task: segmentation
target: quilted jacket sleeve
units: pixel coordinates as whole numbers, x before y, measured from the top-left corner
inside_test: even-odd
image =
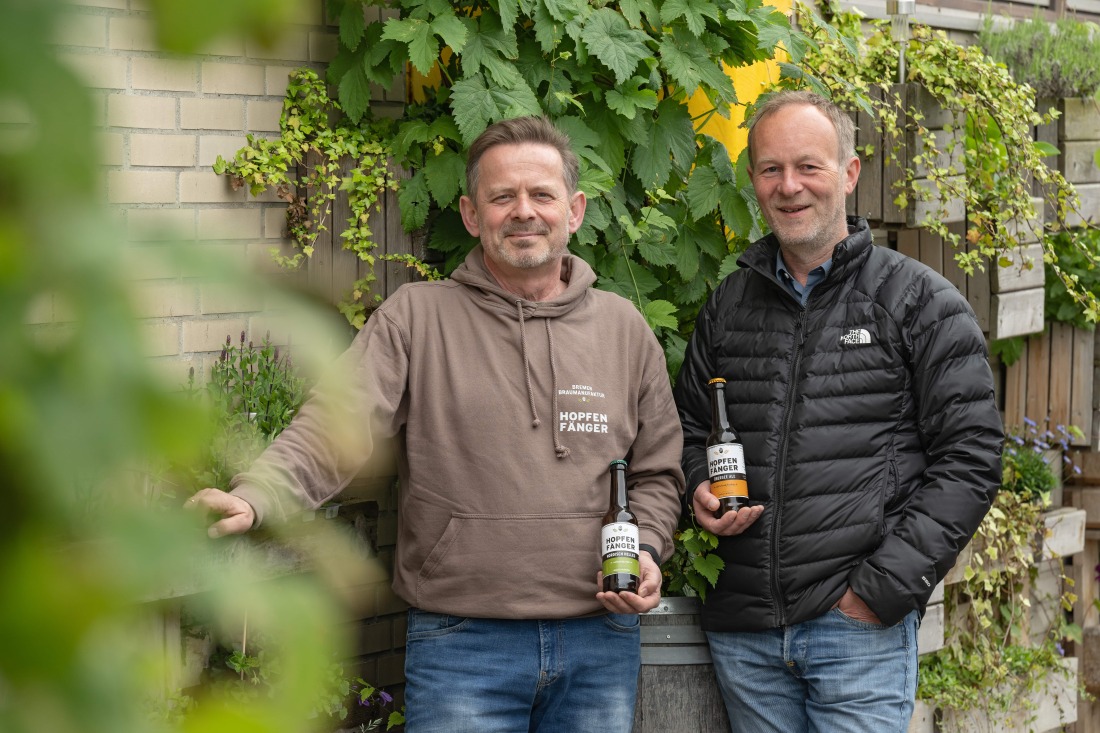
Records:
[[[948,282],[915,274],[895,316],[909,350],[909,364],[919,432],[927,463],[922,483],[910,497],[900,520],[890,529],[879,548],[849,575],[850,586],[875,612],[886,625],[896,623],[911,610],[923,608],[936,584],[945,576],[987,512],[1000,486],[1003,429],[995,397],[984,337],[966,300]]]

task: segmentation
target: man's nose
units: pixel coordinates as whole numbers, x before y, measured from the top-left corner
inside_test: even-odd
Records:
[[[520,219],[529,219],[534,217],[534,209],[530,197],[524,194],[521,194],[516,197],[512,213],[513,218]]]
[[[785,195],[790,195],[799,191],[802,187],[801,179],[796,170],[783,170],[779,183],[779,191]]]

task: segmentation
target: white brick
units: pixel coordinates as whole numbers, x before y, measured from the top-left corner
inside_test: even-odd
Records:
[[[200,49],[198,53],[204,56],[218,56],[241,57],[245,56],[245,46],[243,37],[236,35],[226,35],[212,40]]]
[[[120,166],[124,164],[123,134],[117,133],[99,133],[98,138],[101,164],[109,166]]]
[[[148,209],[129,209],[127,213],[127,232],[129,241],[165,241],[194,239],[195,233],[195,213],[193,209],[179,208],[150,208]]]
[[[283,97],[289,84],[289,75],[299,67],[291,66],[279,66],[273,65],[265,67],[265,87],[267,95]]]
[[[184,273],[184,277],[192,277],[209,280],[214,276],[222,273],[242,270],[247,267],[246,252],[246,245],[240,242],[212,243],[199,242],[189,248],[189,251],[194,253],[193,259],[187,264],[188,270]]]
[[[237,345],[240,332],[246,330],[248,325],[246,319],[239,319],[196,320],[188,321],[183,324],[183,352],[219,352],[224,347],[227,335]]]
[[[132,59],[131,76],[131,85],[133,89],[162,91],[194,92],[198,90],[198,65],[195,61],[174,59],[137,57]]]
[[[135,246],[129,246],[125,248],[127,273],[127,278],[136,282],[144,280],[174,280],[180,276],[180,264],[176,261],[170,246],[160,245],[139,244]]]
[[[264,71],[262,66],[246,64],[235,64],[216,62],[204,62],[202,66],[202,89],[203,93],[254,95],[262,95],[264,91]]]
[[[123,57],[71,53],[67,54],[59,54],[59,58],[67,65],[89,86],[94,88],[117,89],[124,89],[128,87],[127,76],[127,59]]]
[[[142,324],[140,331],[140,337],[147,356],[153,357],[175,355],[179,354],[180,336],[180,326],[176,323],[152,323],[150,324]]]
[[[253,132],[280,132],[280,121],[283,105],[283,101],[268,101],[254,100],[247,103],[247,119],[246,130]]]
[[[322,0],[304,0],[291,6],[291,15],[288,19],[288,23],[303,25],[312,25],[317,26],[325,24],[325,19],[324,6],[327,4]]]
[[[135,291],[136,301],[139,312],[146,317],[164,317],[196,315],[196,295],[194,286],[174,282],[150,281],[137,284]]]
[[[272,239],[262,242],[256,242],[248,244],[248,260],[250,269],[269,275],[281,276],[289,279],[288,285],[294,286],[293,280],[301,274],[301,270],[290,270],[278,264],[273,257],[273,250],[282,257],[291,257],[298,252],[290,239]]]
[[[282,346],[293,343],[294,325],[302,326],[302,322],[287,316],[282,316],[266,311],[263,315],[252,316],[250,324],[255,343],[260,343],[269,333],[271,342]]]
[[[338,36],[334,33],[314,31],[309,34],[309,59],[314,62],[323,63],[329,63],[337,54],[339,50],[339,45]]]
[[[200,290],[201,303],[200,308],[202,314],[223,314],[262,311],[263,307],[263,297],[255,291],[237,286],[221,284],[206,284]]]
[[[180,119],[182,129],[241,130],[245,117],[245,105],[243,101],[238,99],[196,98],[185,98],[180,100]]]
[[[107,102],[107,125],[113,127],[122,127],[152,129],[174,129],[176,125],[176,99],[171,97],[120,95],[109,95]]]
[[[155,36],[153,23],[150,18],[137,16],[116,16],[110,18],[108,27],[109,39],[109,48],[117,50],[159,51]]]
[[[180,203],[246,203],[249,199],[248,188],[243,186],[237,190],[233,190],[230,177],[216,174],[211,170],[182,172],[180,178]]]
[[[192,366],[196,366],[196,373],[201,366],[201,361],[177,357],[148,358],[147,363],[155,379],[163,389],[175,391],[184,388],[188,382],[189,372]]]
[[[173,172],[157,171],[124,171],[108,171],[108,202],[113,203],[175,203],[177,195],[177,174]]]
[[[64,46],[77,46],[99,48],[105,47],[107,42],[107,16],[99,15],[80,14],[70,11],[59,13],[58,22],[53,39],[54,44]]]
[[[108,93],[103,90],[89,90],[89,96],[91,104],[91,124],[95,127],[100,128],[106,126],[106,110]]]
[[[286,206],[272,206],[264,208],[264,237],[270,239],[286,239],[287,222],[286,219]]]
[[[304,62],[310,60],[309,53],[309,32],[303,29],[288,29],[278,40],[275,46],[267,47],[257,42],[250,40],[246,42],[246,57],[253,59],[287,60]]]
[[[219,155],[228,161],[234,160],[238,150],[246,146],[247,141],[243,135],[201,135],[199,139],[199,154],[198,165],[203,166],[212,166]]]
[[[130,136],[130,166],[184,167],[194,167],[196,159],[196,137],[191,135],[136,134]]]
[[[197,212],[198,220],[198,236],[199,240],[259,239],[261,235],[261,211],[255,207],[231,209],[202,209]]]

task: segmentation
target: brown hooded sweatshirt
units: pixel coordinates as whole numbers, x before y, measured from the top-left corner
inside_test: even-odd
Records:
[[[631,506],[640,524],[640,540],[667,558],[684,488],[680,464],[682,435],[660,345],[632,303],[616,295],[591,288],[596,276],[583,260],[568,254],[562,264],[566,291],[550,301],[528,302],[500,287],[485,267],[479,245],[447,281],[405,285],[380,306],[339,361],[343,387],[332,377],[315,390],[296,418],[248,472],[233,478],[233,492],[254,506],[258,521],[317,506],[340,491],[383,443],[395,440],[400,486],[394,590],[412,606],[449,615],[501,618],[569,618],[603,612],[595,597],[601,520],[608,506],[610,461],[627,459]]]

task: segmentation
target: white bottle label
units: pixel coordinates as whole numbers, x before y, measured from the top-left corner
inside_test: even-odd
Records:
[[[746,472],[743,445],[736,443],[723,443],[707,447],[708,474],[712,482],[736,477],[744,478]]]
[[[604,575],[623,573],[638,576],[640,572],[639,555],[639,534],[637,525],[626,522],[616,522],[602,526],[601,534],[601,550]]]

